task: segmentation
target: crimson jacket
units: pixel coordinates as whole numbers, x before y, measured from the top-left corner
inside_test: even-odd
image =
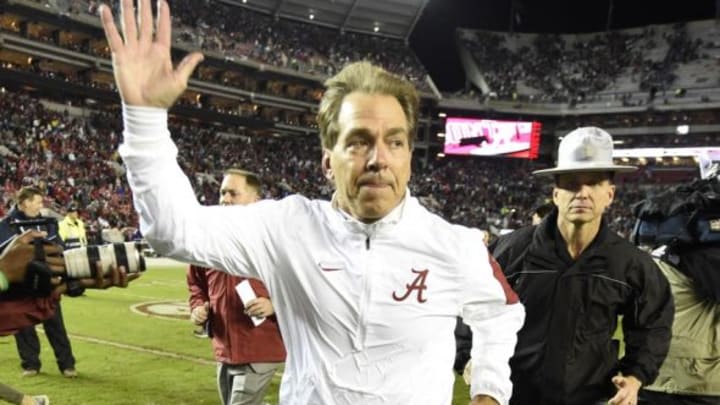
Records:
[[[11,335],[26,327],[40,323],[54,316],[60,298],[53,293],[48,297],[39,298],[33,297],[8,297],[5,293],[0,298],[0,336],[4,336]]]
[[[192,309],[209,301],[211,309],[210,322],[216,361],[226,364],[241,364],[265,362],[284,362],[286,354],[275,316],[270,316],[260,326],[255,327],[250,317],[244,314],[244,306],[235,290],[235,286],[246,278],[231,275],[202,267],[191,265],[187,272],[187,280],[190,293],[189,303]],[[250,284],[258,297],[270,298],[266,288],[259,280],[249,279]]]

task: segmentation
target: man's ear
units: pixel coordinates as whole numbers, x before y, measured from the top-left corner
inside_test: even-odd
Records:
[[[321,164],[323,173],[326,179],[333,183],[334,180],[334,173],[332,169],[331,162],[331,154],[332,152],[328,149],[324,148],[322,158]]]

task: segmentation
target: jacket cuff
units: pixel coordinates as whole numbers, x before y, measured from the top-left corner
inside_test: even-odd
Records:
[[[656,376],[652,376],[652,378],[639,367],[635,366],[633,367],[621,367],[621,371],[622,375],[626,377],[629,376],[633,376],[641,382],[643,388],[644,387],[650,384],[654,380]]]
[[[509,405],[509,398],[506,398],[501,388],[491,384],[483,383],[478,384],[476,383],[472,383],[471,388],[471,399],[478,395],[484,395],[489,396],[496,400],[500,405]]]
[[[129,138],[137,140],[152,140],[157,138],[158,134],[166,134],[169,138],[169,132],[167,126],[167,110],[161,108],[149,107],[131,106],[123,104],[123,116],[125,132],[125,136],[126,142]]]

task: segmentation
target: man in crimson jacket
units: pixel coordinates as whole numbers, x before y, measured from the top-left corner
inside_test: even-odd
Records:
[[[190,293],[191,320],[198,325],[207,324],[208,333],[212,336],[215,357],[218,362],[217,377],[219,394],[224,405],[260,405],[273,376],[284,360],[286,353],[274,314],[274,310],[265,286],[259,281],[230,275],[226,273],[191,265],[187,273],[187,280]],[[260,181],[255,174],[243,170],[231,169],[225,172],[220,192],[220,202],[224,205],[247,205],[260,199]],[[243,304],[235,286],[244,280],[248,281],[257,298]],[[256,325],[252,319],[265,318],[263,322]]]

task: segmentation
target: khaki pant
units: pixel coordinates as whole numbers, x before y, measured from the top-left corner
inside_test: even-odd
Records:
[[[224,405],[261,405],[266,391],[269,386],[273,376],[282,363],[256,363],[237,365],[231,365],[218,363],[217,370],[217,382],[219,393],[221,400]]]

